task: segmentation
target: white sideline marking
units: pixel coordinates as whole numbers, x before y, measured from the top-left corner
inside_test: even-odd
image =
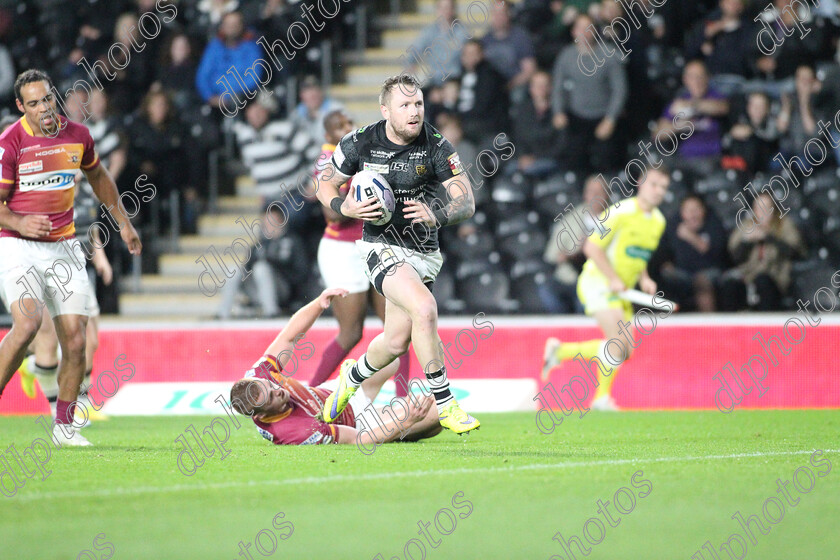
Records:
[[[73,491],[29,494],[19,496],[11,501],[22,502],[70,498],[82,498],[105,497],[157,493],[250,487],[279,486],[294,484],[314,484],[353,481],[376,480],[433,475],[437,475],[527,471],[640,463],[652,463],[732,459],[812,454],[815,450],[802,450],[802,451],[742,453],[738,454],[722,455],[675,457],[663,457],[651,459],[625,459],[525,465],[502,467],[450,469],[445,470],[393,472],[345,475],[334,475],[319,477],[307,477],[292,479],[277,479],[258,481],[236,481],[193,485],[181,484],[162,487],[134,487],[105,489],[89,491]],[[840,450],[822,450],[828,454],[840,453]]]

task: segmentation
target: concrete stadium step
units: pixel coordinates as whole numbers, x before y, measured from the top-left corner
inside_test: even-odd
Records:
[[[362,126],[376,122],[382,119],[377,99],[378,93],[367,101],[361,102],[362,101],[348,103],[344,103],[345,108],[358,126]]]
[[[182,277],[191,276],[197,284],[199,275],[205,270],[204,265],[196,262],[197,256],[184,254],[164,254],[159,257],[159,270],[161,276],[174,277],[178,276]],[[217,275],[221,274],[217,268],[214,257],[207,260],[213,267]],[[216,247],[217,251],[222,256],[223,248]]]
[[[212,237],[219,236],[224,236],[239,237],[243,232],[242,226],[236,223],[236,219],[240,217],[244,218],[249,223],[261,219],[262,215],[258,210],[237,215],[231,214],[204,215],[199,218],[198,223],[198,227],[199,235]]]
[[[212,298],[199,293],[197,294],[169,294],[165,295],[143,294],[125,294],[120,297],[120,310],[122,315],[140,317],[163,315],[172,316],[180,316],[186,318],[205,318],[215,316],[222,298],[218,292]]]
[[[405,49],[391,48],[369,48],[360,53],[356,51],[346,53],[342,56],[346,62],[355,66],[373,65],[390,64],[399,63],[400,56],[405,54]],[[331,95],[335,95],[335,89],[343,86],[333,86],[330,91]]]
[[[158,275],[143,275],[140,282],[139,293],[144,294],[169,295],[174,294],[194,294],[199,293],[199,288],[197,282],[197,276],[187,275],[172,275],[168,276]]]
[[[246,197],[255,196],[259,196],[256,190],[256,182],[249,176],[247,175],[237,176],[235,183],[236,196]]]
[[[211,245],[220,250],[230,246],[233,241],[237,238],[244,238],[249,241],[247,234],[243,228],[239,225],[240,229],[238,235],[234,236],[224,235],[214,235],[210,236],[198,235],[189,235],[181,236],[179,245],[180,253],[199,256],[205,252]]]
[[[471,15],[473,21],[482,24],[489,25],[489,17],[490,11],[495,2],[494,0],[481,0],[480,3],[483,4],[487,11],[483,13],[477,6],[469,7],[476,2],[473,0],[468,2],[464,1],[458,2],[457,11],[457,19],[464,21],[471,21],[467,16]],[[436,0],[416,0],[417,10],[416,15],[422,15],[431,16],[433,21],[436,14]],[[484,17],[488,19],[484,23]]]
[[[388,30],[383,33],[382,42],[382,47],[385,49],[398,49],[405,52],[412,43],[416,40],[418,33],[416,30]]]
[[[255,194],[250,195],[222,196],[217,199],[217,214],[238,214],[251,213],[260,211],[262,203],[262,198]]]
[[[398,74],[402,71],[402,66],[395,61],[394,63],[386,65],[354,66],[349,68],[347,74],[349,84],[356,85],[369,85],[380,86],[385,77]]]

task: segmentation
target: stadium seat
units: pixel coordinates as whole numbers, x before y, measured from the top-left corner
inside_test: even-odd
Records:
[[[816,191],[822,191],[829,190],[837,186],[840,182],[840,170],[836,169],[820,169],[814,171],[811,177],[807,178],[800,187],[807,196]]]
[[[451,255],[459,260],[467,260],[472,259],[486,255],[494,249],[495,243],[493,235],[488,231],[482,229],[471,234],[462,239],[455,235],[447,239],[447,255]]]
[[[511,258],[520,258],[541,255],[544,251],[546,245],[547,237],[545,233],[539,229],[534,229],[530,231],[522,231],[515,235],[506,237],[500,241],[500,250],[507,256]]]
[[[455,277],[459,284],[466,279],[488,273],[501,272],[501,258],[498,252],[494,251],[488,254],[482,255],[461,261],[456,268],[455,273]]]
[[[790,215],[803,237],[808,247],[816,247],[820,245],[822,240],[820,229],[821,222],[819,214],[812,211],[807,207],[803,207],[795,211],[791,211]]]
[[[733,200],[735,193],[729,190],[719,190],[705,195],[704,199],[709,209],[720,221],[726,230],[731,231],[737,227],[736,222],[736,214],[741,205]]]
[[[488,313],[508,313],[517,311],[520,305],[509,298],[510,282],[505,272],[489,272],[470,277],[459,283],[460,293],[465,299],[469,312],[475,312],[482,311]]]
[[[824,216],[836,213],[838,208],[840,208],[840,188],[832,187],[832,188],[814,191],[806,197],[806,203],[809,208],[820,215]]]
[[[436,278],[433,288],[433,293],[438,303],[439,311],[445,314],[455,314],[462,313],[466,307],[466,303],[462,300],[456,297],[455,280],[453,273],[445,266]]]
[[[511,294],[515,300],[519,303],[519,311],[522,313],[545,313],[546,311],[538,292],[539,286],[547,280],[547,273],[541,272],[535,275],[530,275],[512,279]]]
[[[534,207],[537,212],[547,220],[553,222],[556,217],[564,213],[568,205],[574,200],[579,200],[579,195],[570,193],[563,191],[551,193],[534,201]]]
[[[497,222],[495,234],[499,241],[509,237],[515,236],[522,232],[532,231],[539,228],[539,214],[534,211],[529,212],[521,212],[507,216]]]
[[[839,290],[831,287],[830,280],[836,269],[828,263],[822,260],[810,259],[812,260],[794,263],[792,271],[792,275],[793,281],[790,293],[794,301],[798,299],[807,300],[813,300],[815,293],[823,287],[827,287],[832,290],[836,296]],[[810,309],[814,309],[812,305]]]
[[[696,193],[703,194],[724,190],[739,190],[747,183],[743,175],[734,170],[718,170],[698,180],[695,186]]]

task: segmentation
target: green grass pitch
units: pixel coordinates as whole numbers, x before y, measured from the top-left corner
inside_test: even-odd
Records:
[[[734,533],[745,535],[732,514],[758,515],[770,530],[765,536],[754,526],[755,545],[747,538],[746,559],[836,558],[840,537],[835,527],[840,516],[840,411],[738,411],[727,415],[716,412],[659,412],[589,413],[583,418],[570,417],[549,436],[536,429],[533,413],[481,414],[482,429],[466,438],[447,433],[422,443],[385,445],[366,457],[354,446],[271,447],[248,423],[232,433],[227,459],[209,458],[192,478],[176,469],[177,438],[190,423],[200,430],[210,422],[210,417],[116,417],[84,429],[96,447],[57,450],[47,465],[53,472],[44,482],[36,475],[12,498],[0,496],[0,557],[11,559],[107,558],[109,542],[115,559],[241,559],[239,543],[253,543],[260,530],[287,537],[271,523],[280,511],[295,531],[266,556],[251,545],[251,558],[328,559],[406,559],[405,546],[413,538],[423,542],[427,559],[567,559],[554,534],[581,537],[588,519],[597,516],[604,526],[603,542],[592,546],[587,559],[690,559],[708,539],[723,560],[731,557],[717,548]],[[802,495],[790,484],[791,496],[800,500],[775,526],[766,522],[761,510],[767,498],[778,495],[776,479],[788,480],[804,465],[814,473],[813,489]],[[0,419],[4,446],[14,443],[18,451],[44,432],[31,417]],[[598,500],[611,501],[622,486],[636,496],[635,508],[624,516],[607,507],[619,524],[612,528],[598,512]],[[446,507],[460,517],[449,536],[436,531],[435,514]],[[823,449],[832,469],[822,477],[810,462],[813,450]],[[428,522],[434,548],[419,534],[418,521]],[[632,484],[633,473],[641,470],[652,488]],[[412,543],[407,550],[413,560],[421,560],[420,550]],[[599,539],[597,522],[587,523],[591,539]],[[271,551],[271,537],[261,534],[263,550]],[[439,518],[446,532],[452,524],[445,512]],[[797,481],[809,485],[803,469]],[[586,557],[573,547],[577,559]]]

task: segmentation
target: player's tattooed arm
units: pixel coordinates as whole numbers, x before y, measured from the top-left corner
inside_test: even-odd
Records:
[[[445,181],[443,184],[449,196],[450,200],[439,212],[444,213],[443,221],[437,212],[435,212],[436,217],[442,225],[450,225],[459,223],[473,216],[475,212],[475,202],[472,189],[469,180],[466,176],[458,176]]]

